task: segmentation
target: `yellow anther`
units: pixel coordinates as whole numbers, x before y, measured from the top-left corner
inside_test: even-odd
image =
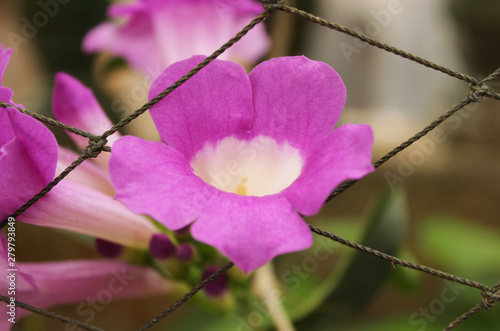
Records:
[[[236,192],[239,195],[248,195],[248,192],[246,187],[245,184],[247,180],[247,179],[245,176],[243,179],[242,177],[241,183],[242,184],[238,185]]]

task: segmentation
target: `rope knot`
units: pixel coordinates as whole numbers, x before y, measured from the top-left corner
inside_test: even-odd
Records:
[[[488,92],[489,86],[485,84],[481,83],[471,83],[469,86],[468,98],[475,102],[479,102]]]
[[[261,0],[261,1],[263,4],[265,10],[274,9],[273,7],[276,6],[283,5],[285,1],[283,0]]]
[[[85,147],[83,153],[90,158],[94,158],[98,156],[102,150],[107,151],[111,149],[107,146],[105,146],[107,142],[106,138],[95,137],[91,137],[90,139],[89,137],[89,145]]]
[[[500,301],[500,295],[490,291],[481,291],[482,298],[481,300],[481,304],[483,308],[488,309],[492,308],[494,304],[495,303],[499,301]]]

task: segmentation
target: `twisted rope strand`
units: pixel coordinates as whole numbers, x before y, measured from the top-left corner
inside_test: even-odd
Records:
[[[385,260],[391,262],[391,264],[398,264],[404,267],[427,273],[432,275],[458,283],[471,287],[474,287],[484,291],[489,291],[489,289],[486,285],[460,277],[438,270],[430,268],[426,266],[408,262],[388,254],[386,254],[368,247],[355,243],[329,232],[316,227],[310,224],[309,226],[312,232],[325,237],[349,247]]]
[[[56,177],[51,182],[32,198],[23,205],[9,217],[16,218],[45,195],[46,194],[65,177],[80,164],[87,159],[90,158],[89,154],[83,154],[62,172]],[[0,222],[0,230],[3,229],[8,222],[8,218]]]
[[[478,304],[478,305],[472,308],[468,311],[460,316],[454,321],[442,330],[444,331],[448,331],[453,329],[470,317],[480,311],[484,308],[481,304]]]
[[[17,106],[4,102],[0,100],[0,107],[5,109],[8,107],[16,109],[20,112],[30,116],[42,122],[46,123],[50,125],[78,135],[91,139],[96,139],[96,136],[92,134],[82,130],[76,128],[40,114],[32,112]]]
[[[223,273],[224,273],[235,265],[231,262],[230,262],[221,268],[204,280],[199,283],[189,292],[177,301],[171,306],[160,314],[154,318],[141,328],[140,327],[139,331],[146,331],[159,321],[167,316],[178,308],[186,302],[193,296],[209,283]]]
[[[269,17],[274,10],[273,8],[265,10],[240,31],[240,32],[194,68],[184,76],[138,110],[116,124],[100,136],[96,136],[84,131],[72,127],[60,122],[35,113],[32,113],[14,105],[11,105],[0,101],[0,105],[4,108],[8,107],[12,107],[41,121],[83,136],[89,138],[89,145],[85,148],[84,153],[43,189],[11,215],[10,217],[16,218],[46,194],[66,176],[86,159],[95,157],[103,150],[110,151],[109,147],[105,146],[106,138],[137,117],[162,99],[193,76],[239,40],[256,25]],[[177,304],[171,307],[154,319],[143,328],[147,329],[158,321],[172,312],[189,299],[193,295],[221,273],[230,268],[233,264],[229,263],[220,273],[216,273],[202,282],[184,297],[179,300]],[[18,307],[40,314],[64,321],[72,321],[71,324],[77,325],[79,322],[63,316],[57,315],[41,309],[25,304],[23,304]],[[0,231],[8,222],[8,218],[0,223]]]
[[[51,312],[41,309],[32,306],[15,300],[15,306],[40,315],[63,322],[77,326],[83,329],[94,331],[104,331],[101,329],[93,326],[86,323],[75,320],[68,317]],[[7,303],[11,303],[10,298],[0,295],[0,301]],[[5,316],[1,318],[6,318]]]
[[[481,291],[482,299],[480,303],[465,313],[460,316],[448,325],[443,331],[448,331],[453,329],[460,324],[473,315],[480,311],[484,309],[489,309],[493,307],[494,303],[500,301],[500,295],[495,293],[500,290],[500,282],[494,286],[491,290],[485,290]]]
[[[425,135],[459,110],[471,103],[478,102],[484,97],[500,100],[500,94],[488,91],[486,83],[500,77],[500,68],[480,82],[475,78],[424,59],[371,38],[346,27],[336,24],[295,8],[286,5],[280,0],[262,0],[266,11],[257,17],[234,37],[181,78],[157,96],[130,115],[119,122],[100,136],[94,135],[41,115],[33,113],[19,107],[0,101],[0,107],[6,108],[11,107],[38,120],[70,132],[89,138],[89,145],[85,148],[84,153],[41,191],[10,216],[15,218],[36,202],[82,162],[88,158],[95,157],[102,151],[110,151],[109,147],[105,146],[107,137],[132,121],[193,76],[240,39],[257,24],[268,18],[274,10],[280,10],[353,37],[384,50],[466,82],[470,83],[470,90],[467,98],[421,131],[388,153],[373,165],[377,168],[401,151]],[[489,308],[496,302],[500,300],[497,292],[500,288],[500,283],[491,289],[482,284],[421,265],[411,263],[389,255],[349,241],[319,228],[309,225],[313,232],[352,248],[378,257],[399,265],[472,287],[480,289],[483,297],[481,303],[455,320],[444,330],[450,330],[478,311]],[[174,311],[186,302],[207,284],[233,266],[231,262],[197,285],[188,293],[166,310],[146,324],[141,330],[147,330],[160,320]],[[26,310],[78,326],[88,330],[102,330],[90,325],[19,302],[15,302],[17,306]],[[346,190],[358,181],[349,181],[332,192],[327,201]],[[0,295],[0,301],[9,302],[9,298]],[[4,227],[8,220],[4,220],[0,225],[0,229]]]
[[[312,22],[343,33],[351,36],[381,49],[422,65],[467,82],[476,84],[479,82],[475,78],[427,60],[379,41],[341,25],[329,21],[293,7],[281,4],[276,4],[271,7],[300,17]]]
[[[396,155],[420,139],[461,109],[470,104],[478,101],[473,100],[471,95],[456,105],[451,108],[448,112],[442,115],[435,120],[430,124],[410,138],[389,152],[373,164],[376,169],[382,165]],[[343,192],[360,180],[349,180],[332,192],[329,196],[326,201],[326,203]]]
[[[259,23],[268,18],[275,9],[267,9],[254,19],[232,38],[200,63],[177,81],[174,83],[133,113],[120,121],[110,129],[103,133],[102,138],[106,138],[122,127],[126,125],[149,109],[192,77],[238,41]]]

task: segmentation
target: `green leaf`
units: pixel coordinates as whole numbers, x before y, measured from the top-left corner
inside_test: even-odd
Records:
[[[451,216],[432,216],[419,223],[417,229],[417,238],[420,250],[433,261],[440,264],[448,272],[456,273],[461,276],[479,281],[483,281],[498,278],[498,274],[500,261],[500,232],[496,229],[487,227],[478,223]]]
[[[186,305],[185,312],[182,316],[177,318],[174,323],[170,323],[168,327],[164,330],[193,330],[216,331],[234,331],[238,328],[245,330],[248,323],[243,317],[231,314],[226,316],[222,314],[216,314],[193,306]]]
[[[347,265],[348,259],[353,252],[349,249],[336,242],[321,236],[315,236],[313,246],[308,250],[282,256],[275,260],[276,277],[281,281],[283,293],[283,304],[289,316],[294,320],[300,319],[308,314],[321,304],[336,285]],[[328,220],[321,221],[318,226],[328,231],[333,231],[349,238],[360,238],[359,227],[353,219],[345,219],[336,221]]]
[[[407,315],[403,314],[398,316],[398,315],[389,317],[389,318],[385,316],[379,320],[371,321],[367,322],[365,321],[361,321],[360,326],[354,326],[347,329],[344,331],[400,331],[404,330],[413,331],[421,330],[432,331],[442,331],[442,324],[435,322],[429,322],[423,319],[410,320]]]
[[[333,291],[317,311],[298,323],[297,330],[308,330],[314,327],[319,329],[326,328],[351,316],[368,304],[387,279],[392,270],[389,262],[365,253],[355,251],[347,269]],[[383,195],[377,204],[370,218],[362,243],[364,245],[388,254],[394,255],[400,247],[408,219],[404,192],[396,190]]]

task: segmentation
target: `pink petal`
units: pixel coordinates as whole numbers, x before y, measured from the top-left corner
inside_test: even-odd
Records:
[[[372,155],[371,151],[374,139],[372,129],[367,125],[345,124],[334,130],[324,142],[316,147],[307,157],[306,163],[299,178],[280,194],[284,195],[294,208],[304,215],[313,215],[318,212],[331,192],[344,181],[350,179],[359,179],[375,170],[371,162]]]
[[[169,281],[161,277],[157,272],[150,268],[133,266],[121,261],[83,261],[40,263],[22,263],[23,271],[33,276],[39,291],[48,292],[52,295],[44,295],[44,304],[54,305],[62,303],[84,301],[87,297],[97,294],[101,290],[109,290],[116,299],[157,294],[170,288]]]
[[[240,61],[252,64],[261,58],[267,51],[270,48],[271,42],[267,35],[265,25],[261,23],[248,32],[244,37],[221,55],[218,59],[229,59],[235,61]],[[263,12],[263,8],[262,4],[256,1],[252,1],[242,0],[238,1],[230,0],[218,0],[213,4],[221,21],[227,21],[231,16],[233,21],[233,25],[231,38],[245,26],[253,19]],[[220,46],[228,40],[221,42]]]
[[[239,1],[240,3],[234,4],[230,1],[211,0],[213,1],[178,1],[167,4],[163,1],[146,1],[150,3],[151,16],[157,38],[158,45],[168,65],[189,58],[194,55],[209,55],[237,34],[242,28],[263,11],[263,7],[254,1]],[[231,48],[222,54],[218,59],[238,59],[252,63],[262,56],[267,51],[269,44],[265,31],[264,25],[260,25],[251,33],[251,37],[245,35],[238,43],[238,48]]]
[[[205,183],[195,175],[187,160],[182,154],[171,147],[159,142],[146,141],[136,137],[126,136],[119,140],[114,146],[110,162],[111,181],[117,192],[116,198],[122,202],[135,213],[149,215],[172,230],[177,230],[186,226],[196,219],[217,190]]]
[[[10,60],[11,54],[12,56],[13,50],[10,48],[4,48],[0,43],[0,85],[1,85],[3,78],[4,75]],[[22,107],[22,105],[20,105],[14,104],[12,100],[13,94],[12,90],[9,88],[0,86],[0,100],[7,103],[16,105],[17,106]]]
[[[111,18],[118,19],[126,18],[127,16],[131,16],[136,15],[142,13],[146,14],[148,11],[148,7],[146,3],[140,1],[138,2],[113,3],[108,9],[108,14]]]
[[[110,181],[109,174],[102,168],[96,165],[91,159],[87,159],[68,174],[65,179],[76,182],[114,197],[115,192]],[[79,156],[78,154],[68,149],[59,146],[59,155],[57,164],[56,175],[57,176],[75,161]]]
[[[308,226],[293,209],[287,201],[281,197],[277,196],[254,197],[248,196],[240,196],[228,193],[222,193],[221,195],[213,199],[196,222],[191,226],[191,233],[195,239],[215,247],[245,272],[253,270],[263,265],[276,256],[281,254],[298,251],[308,248],[312,244],[313,238]]]
[[[241,138],[250,127],[253,116],[250,85],[246,73],[240,65],[227,61],[214,61],[181,86],[150,109],[151,114],[162,140],[184,154],[189,161],[208,141],[214,143],[224,137],[234,135]],[[156,80],[152,85],[149,95],[150,100],[185,74],[203,60],[203,56],[197,56],[190,59],[176,63],[167,68]]]
[[[0,100],[4,102],[18,106],[20,106],[15,104],[14,104],[12,100],[13,94],[12,90],[6,87],[4,87],[0,86]]]
[[[227,52],[226,58],[230,60],[245,64],[254,64],[266,54],[270,47],[271,41],[267,35],[265,25],[262,22],[247,33],[244,37],[225,52],[218,58],[223,59],[223,55]],[[241,26],[240,31],[245,26],[251,22],[251,19],[245,19],[240,26]],[[231,38],[236,34],[235,32]]]
[[[7,291],[3,290],[10,287],[10,278],[8,278],[12,273],[16,273],[15,286],[16,290],[25,292],[28,291],[36,290],[36,284],[32,276],[26,273],[19,263],[18,264],[15,258],[16,241],[11,241],[9,246],[8,245],[9,242],[3,233],[0,233],[0,276],[1,274],[0,285],[1,294],[6,295]],[[11,247],[15,249],[8,255],[9,252],[8,247]],[[16,239],[15,235],[7,237]]]
[[[55,262],[49,263],[22,263],[23,271],[29,273],[33,278],[37,286],[37,290],[25,291],[17,291],[16,300],[44,309],[52,306],[71,303],[80,303],[78,307],[84,310],[94,309],[95,305],[103,308],[113,300],[137,297],[145,297],[160,294],[164,294],[175,289],[175,284],[163,278],[153,269],[135,266],[119,261],[90,261]],[[3,316],[0,320],[0,328],[7,331],[11,325],[7,320],[7,306],[1,302],[0,314]],[[29,313],[28,311],[18,308],[16,312],[16,321]],[[1,288],[2,295],[6,295],[5,288]]]
[[[7,67],[11,56],[13,52],[14,51],[10,48],[4,48],[0,43],[0,85],[2,82],[2,80]]]
[[[53,99],[53,109],[54,115],[59,121],[95,135],[100,135],[113,126],[113,124],[103,110],[90,89],[81,84],[78,80],[67,74],[61,72],[56,75]],[[70,136],[82,150],[88,145],[89,141],[87,138],[75,134],[69,133]],[[108,153],[103,152],[96,158],[96,162],[106,168],[109,157]],[[108,146],[112,146],[115,141],[120,137],[120,133],[115,133],[108,138]]]
[[[23,114],[12,108],[0,109],[0,122],[2,129],[0,133],[0,218],[4,219],[15,211],[36,194],[54,178],[57,159],[57,143],[54,136],[42,123],[27,115]]]
[[[63,180],[41,199],[18,217],[19,221],[36,225],[62,229],[101,238],[130,247],[147,248],[151,237],[156,230],[149,220],[133,213],[122,204],[105,194],[74,182]]]
[[[209,55],[230,39],[263,10],[262,4],[252,0],[241,0],[236,3],[230,0],[184,1],[174,1],[141,0],[127,4],[116,4],[110,7],[109,15],[115,18],[120,17],[126,20],[125,24],[104,23],[92,30],[86,37],[84,41],[84,50],[88,52],[107,51],[117,56],[123,57],[133,66],[140,71],[147,72],[158,66],[162,69],[173,63],[198,54]],[[251,63],[264,55],[270,44],[265,31],[265,27],[261,24],[244,37],[234,46],[221,55],[221,58],[242,60]]]
[[[326,138],[337,122],[339,118],[345,102],[346,94],[345,87],[340,77],[331,67],[324,63],[310,60],[302,56],[292,57],[275,58],[258,65],[249,75],[252,86],[254,107],[256,112],[254,124],[252,128],[254,134],[270,136],[280,143],[285,141],[302,151],[307,151]]]
[[[149,13],[143,6],[135,5],[125,6],[121,4],[115,4],[110,7],[110,15],[116,17],[123,16],[129,21],[124,25],[120,26],[114,23],[103,23],[90,31],[85,37],[83,44],[84,51],[89,53],[101,51],[106,51],[116,56],[123,57],[134,67],[141,71],[147,71],[148,67],[155,68],[158,64],[162,69],[167,66],[161,54]]]

